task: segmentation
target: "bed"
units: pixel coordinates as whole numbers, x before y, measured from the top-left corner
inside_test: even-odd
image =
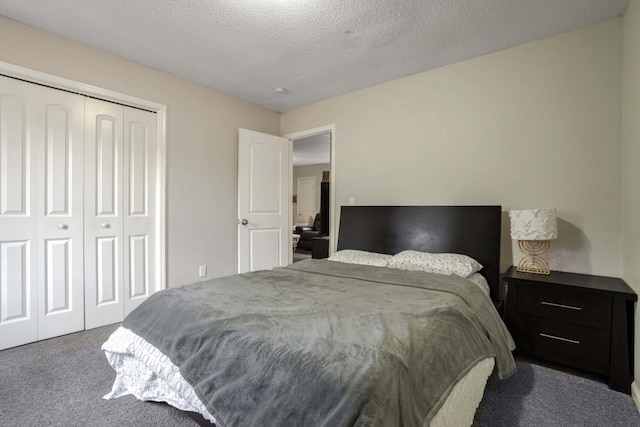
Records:
[[[142,400],[164,401],[193,415],[200,425],[235,426],[340,425],[470,425],[491,371],[504,378],[514,370],[513,342],[494,308],[490,296],[498,296],[501,213],[500,206],[427,207],[351,206],[342,208],[338,251],[353,250],[395,255],[410,249],[424,252],[465,254],[479,262],[491,295],[486,294],[475,284],[463,277],[324,260],[308,260],[283,268],[232,276],[159,292],[131,313],[102,347],[117,374],[109,399],[130,393]]]

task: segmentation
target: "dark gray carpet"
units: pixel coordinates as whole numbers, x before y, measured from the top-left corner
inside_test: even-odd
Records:
[[[294,251],[293,254],[293,262],[297,262],[308,259],[311,259],[312,255],[311,252],[298,251]]]
[[[574,375],[527,362],[518,361],[518,369],[515,374],[504,380],[490,379],[474,423],[474,427],[529,426],[640,426],[640,415],[630,396],[609,389],[607,385],[601,381]]]
[[[117,325],[69,335],[0,352],[0,426],[16,427],[41,426],[197,426],[194,422],[184,414],[164,404],[141,402],[130,396],[108,401],[100,398],[109,391],[115,375],[100,350],[100,346]],[[517,373],[504,381],[491,378],[473,425],[477,427],[524,426],[640,426],[640,416],[630,397],[610,390],[601,382],[568,374],[526,362],[519,362]]]
[[[0,351],[0,427],[58,426],[198,426],[187,415],[165,404],[141,402],[130,396],[107,401],[101,397],[110,391],[115,374],[100,349],[101,345],[118,325],[113,325]]]

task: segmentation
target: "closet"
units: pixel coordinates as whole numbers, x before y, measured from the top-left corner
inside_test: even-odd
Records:
[[[118,322],[157,289],[157,177],[157,129],[155,113],[87,97],[6,77],[0,75],[0,349]]]

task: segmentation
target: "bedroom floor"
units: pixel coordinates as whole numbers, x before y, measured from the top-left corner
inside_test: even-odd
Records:
[[[130,396],[113,401],[101,399],[111,389],[114,373],[100,349],[102,344],[118,325],[104,327],[68,335],[11,349],[0,351],[0,425],[10,427],[20,427],[48,425],[57,426],[190,426],[196,425],[188,416],[164,404],[151,403],[147,405]]]
[[[110,390],[114,374],[100,350],[101,345],[117,325],[105,327],[52,339],[7,350],[0,351],[0,425],[9,427],[45,425],[60,426],[129,426],[196,426],[188,416],[164,404],[140,402],[129,396],[110,401],[100,398]],[[490,379],[483,401],[476,416],[475,426],[562,426],[569,425],[592,426],[640,426],[640,415],[629,396],[609,390],[601,381],[569,374],[535,364],[523,359],[518,361],[518,370],[511,378],[501,381]]]
[[[293,253],[293,263],[298,262],[307,259],[311,259],[312,255],[311,252],[309,252],[301,250],[295,250]]]

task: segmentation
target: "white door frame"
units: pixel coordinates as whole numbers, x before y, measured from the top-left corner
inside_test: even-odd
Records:
[[[335,220],[336,204],[335,205],[336,197],[335,191],[336,185],[335,162],[335,152],[336,136],[335,125],[331,124],[306,130],[285,134],[284,137],[290,140],[290,165],[289,169],[290,177],[289,200],[292,201],[293,191],[293,141],[299,139],[329,133],[330,135],[330,210],[329,220],[330,222],[329,245],[329,256],[336,250],[338,227]],[[293,225],[293,204],[289,202],[289,223]]]
[[[129,106],[135,107],[157,113],[157,163],[158,171],[156,178],[156,187],[158,191],[158,196],[156,202],[156,233],[158,237],[155,257],[158,275],[158,290],[166,288],[166,234],[166,115],[167,109],[166,105],[157,103],[118,92],[102,88],[19,66],[6,62],[0,61],[0,74],[47,86]]]

